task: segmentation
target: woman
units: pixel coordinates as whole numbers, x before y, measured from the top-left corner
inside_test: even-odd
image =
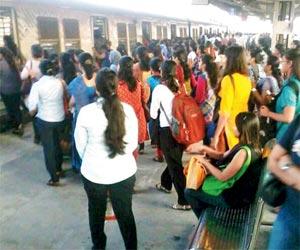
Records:
[[[64,88],[62,82],[55,77],[57,73],[58,65],[56,65],[49,60],[46,59],[41,62],[40,67],[41,72],[43,75],[40,80],[33,85],[29,97],[29,110],[31,115],[36,115],[36,126],[41,137],[41,141],[43,146],[44,155],[46,167],[51,177],[47,184],[51,186],[59,186],[59,180],[62,170],[62,154],[59,142],[59,138],[64,126],[64,115],[65,117],[63,100]]]
[[[273,227],[268,248],[269,250],[278,249],[299,249],[300,243],[300,229],[299,225],[300,217],[300,143],[300,114],[289,126],[287,130],[279,140],[277,145],[273,149],[269,157],[267,167],[282,183],[286,184],[286,197],[285,201],[281,207]]]
[[[215,89],[217,88],[218,77],[218,73],[217,64],[214,62],[212,57],[208,55],[204,55],[202,59],[200,67],[201,69],[202,75],[198,77],[198,80],[195,91],[195,101],[199,104],[204,116],[206,124],[206,133],[205,144],[210,144],[210,138],[214,136],[215,125],[213,121],[213,116],[215,107],[216,99]]]
[[[23,133],[22,115],[20,109],[21,93],[20,95],[21,81],[19,74],[12,52],[8,48],[1,47],[0,50],[0,90],[1,98],[5,106],[5,107],[9,122],[11,122],[11,126],[13,129],[13,133],[21,136]],[[3,130],[7,130],[4,127]]]
[[[191,210],[184,196],[184,190],[186,182],[183,173],[182,161],[183,149],[183,145],[177,143],[173,137],[170,130],[168,120],[171,120],[172,114],[172,104],[174,96],[179,91],[179,86],[176,77],[176,62],[169,60],[163,63],[161,67],[161,73],[162,75],[161,84],[157,85],[153,91],[150,112],[151,118],[155,119],[159,118],[159,129],[160,144],[167,163],[167,166],[161,176],[161,182],[155,186],[159,190],[170,194],[173,183],[176,190],[178,197],[177,203],[172,206],[173,209],[180,210]],[[158,118],[159,110],[161,112]]]
[[[272,97],[276,96],[279,92],[280,90],[279,85],[280,87],[281,77],[281,71],[280,73],[278,58],[275,56],[272,55],[268,56],[267,62],[264,68],[264,71],[266,75],[267,76],[257,83],[256,88],[252,88],[252,92],[257,104],[261,105],[265,105],[269,103]]]
[[[211,146],[216,149],[221,146],[219,145],[220,137],[225,129],[225,138],[227,142],[229,149],[232,149],[235,145],[239,143],[239,139],[235,135],[234,131],[235,123],[235,118],[240,112],[244,112],[248,111],[248,101],[250,96],[251,90],[251,82],[247,75],[248,71],[246,61],[246,57],[244,49],[240,46],[235,45],[228,48],[225,53],[227,58],[226,66],[224,73],[224,77],[221,83],[220,90],[218,94],[221,99],[220,106],[218,123],[215,132],[214,136],[211,142]],[[225,145],[220,145],[224,148]]]
[[[92,56],[88,53],[84,52],[85,53],[80,54],[79,58],[80,68],[83,73],[82,75],[78,76],[70,83],[68,87],[68,91],[70,98],[69,105],[72,110],[73,108],[73,133],[75,128],[78,114],[82,107],[93,102],[96,96],[95,81],[96,75],[94,72],[93,60]],[[72,145],[72,167],[75,172],[79,172],[81,164],[81,160],[77,152],[75,144],[74,137],[73,136]]]
[[[137,168],[133,153],[137,146],[137,118],[131,106],[121,102],[116,94],[118,82],[115,73],[107,68],[103,68],[97,75],[96,82],[97,91],[100,93],[100,97],[96,102],[82,108],[79,114],[75,131],[75,139],[78,152],[82,160],[81,172],[85,190],[88,198],[88,202],[89,220],[93,249],[105,249],[106,243],[106,236],[104,232],[104,221],[108,194],[109,194],[113,209],[119,224],[120,230],[124,240],[126,249],[137,249],[137,240],[135,220],[132,210],[132,198],[133,188],[135,181],[135,175]]]
[[[65,84],[68,85],[69,85],[72,80],[77,76],[76,69],[76,68],[72,60],[71,54],[65,52],[60,55],[60,60],[61,76],[62,80],[64,80]]]
[[[144,90],[141,83],[134,78],[133,73],[133,59],[128,56],[122,56],[119,62],[119,74],[118,72],[119,84],[117,90],[117,94],[121,101],[126,103],[132,106],[134,110],[138,120],[138,143],[142,145],[148,137],[147,130],[147,124],[143,107],[141,102],[145,102]],[[139,154],[143,154],[144,149],[140,147]]]
[[[146,101],[147,103],[150,96],[150,90],[147,83],[147,78],[151,75],[149,62],[150,64],[150,58],[146,47],[142,46],[139,46],[137,49],[137,58],[140,65],[140,67],[142,71],[142,85],[144,89]]]
[[[264,106],[260,107],[260,112],[261,116],[269,118],[277,121],[276,139],[279,140],[281,136],[283,136],[289,125],[293,120],[295,116],[300,113],[300,49],[290,49],[287,53],[283,58],[282,65],[282,74],[286,75],[287,79],[284,83],[281,91],[276,101],[275,112],[270,111],[268,107]]]
[[[251,165],[260,159],[259,132],[259,120],[255,114],[247,112],[243,112],[237,115],[236,120],[235,134],[239,139],[239,144],[229,151],[224,154],[208,147],[197,144],[193,144],[187,148],[187,151],[195,153],[207,154],[212,159],[218,160],[215,164],[206,159],[202,156],[197,156],[198,160],[206,169],[211,174],[205,178],[203,185],[198,190],[188,189],[185,190],[185,196],[192,208],[196,216],[199,218],[203,210],[208,206],[235,207],[241,207],[249,204],[254,200],[259,180],[261,167],[257,164]]]

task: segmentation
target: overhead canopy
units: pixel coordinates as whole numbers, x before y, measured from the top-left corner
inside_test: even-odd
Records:
[[[241,16],[246,18],[249,15],[253,16],[251,15],[257,16],[264,19],[268,19],[273,17],[274,5],[275,0],[209,0],[209,4],[210,3],[219,7],[227,11],[232,14]],[[295,16],[300,16],[300,1],[296,0],[295,3]]]

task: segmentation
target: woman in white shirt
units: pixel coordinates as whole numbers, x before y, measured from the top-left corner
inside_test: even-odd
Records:
[[[136,116],[132,107],[127,104],[120,102],[116,94],[118,83],[115,72],[107,68],[105,68],[98,72],[96,79],[96,86],[97,90],[100,94],[100,98],[94,103],[85,106],[80,110],[77,121],[74,135],[76,145],[79,155],[82,159],[81,172],[85,189],[88,199],[89,221],[93,245],[93,249],[105,249],[106,243],[106,237],[104,231],[104,221],[108,194],[109,194],[114,212],[118,221],[125,245],[126,249],[137,249],[137,241],[135,220],[132,210],[132,196],[135,179],[135,175],[137,168],[135,159],[132,152],[137,148],[138,136],[138,124]]]
[[[65,115],[63,101],[64,87],[61,81],[55,77],[58,71],[58,65],[55,64],[48,60],[43,60],[40,65],[40,68],[43,75],[38,82],[33,85],[29,96],[29,110],[31,115],[35,115],[36,125],[41,138],[43,148],[46,167],[51,177],[47,184],[51,186],[59,186],[59,179],[62,169],[61,167],[62,163],[62,154],[59,142],[59,138],[63,129]]]
[[[159,132],[161,147],[167,163],[167,166],[161,176],[161,183],[157,184],[156,187],[159,191],[170,193],[173,184],[176,190],[178,197],[178,203],[173,205],[173,209],[180,210],[190,210],[191,208],[188,204],[184,196],[184,191],[186,182],[185,177],[183,174],[182,158],[183,152],[183,145],[179,144],[173,137],[169,126],[169,122],[172,118],[172,105],[174,94],[178,92],[179,88],[179,85],[176,79],[176,62],[169,60],[163,63],[161,67],[162,78],[161,83],[153,90],[152,99],[150,110],[151,119],[157,119],[160,110],[159,121]]]

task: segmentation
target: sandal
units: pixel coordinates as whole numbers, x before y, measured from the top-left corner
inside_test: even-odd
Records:
[[[159,183],[155,185],[156,189],[162,192],[169,193],[171,193],[171,190],[169,190],[162,186],[161,183]]]
[[[182,210],[187,211],[191,210],[191,206],[189,205],[185,205],[175,204],[171,207],[175,210]]]
[[[59,181],[57,181],[49,180],[47,183],[48,187],[49,186],[57,187],[61,185],[60,184]]]

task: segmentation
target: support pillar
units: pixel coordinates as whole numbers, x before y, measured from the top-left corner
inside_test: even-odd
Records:
[[[274,5],[273,23],[272,44],[272,48],[274,48],[277,43],[281,43],[285,45],[286,47],[290,47],[292,41],[292,37],[293,23],[295,17],[294,12],[295,14],[295,0],[275,0]]]

